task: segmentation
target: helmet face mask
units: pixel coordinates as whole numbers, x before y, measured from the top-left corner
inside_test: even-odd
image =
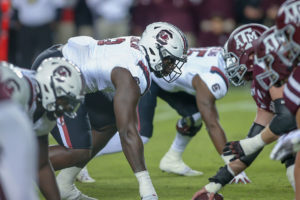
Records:
[[[293,40],[293,37],[295,33],[295,28],[291,25],[290,24],[279,30],[277,30],[276,35],[276,37],[281,38],[279,39],[283,40],[282,44],[280,48],[277,52],[277,53],[279,57],[285,65],[290,66],[292,66],[297,59],[300,55],[300,45]]]
[[[234,86],[239,86],[244,84],[245,83],[244,76],[245,75],[247,71],[247,66],[246,68],[245,64],[239,64],[240,62],[238,57],[232,52],[228,52],[224,54],[224,58],[226,66],[226,73],[228,78]]]
[[[256,78],[256,79],[263,89],[267,91],[268,90],[274,85],[278,82],[279,78],[279,74],[271,68],[274,62],[274,58],[271,54],[267,55],[262,58],[258,59],[256,57],[256,63],[260,66],[265,70],[264,72],[257,75]]]
[[[172,82],[176,80],[182,73],[181,69],[183,65],[186,61],[186,58],[181,59],[174,56],[164,48],[162,47],[159,48],[159,53],[161,61],[162,62],[154,66],[155,70],[154,69],[154,74],[159,78],[163,78],[164,80],[168,82]]]
[[[139,43],[144,48],[146,55],[148,61],[150,66],[151,71],[159,78],[163,78],[166,82],[171,82],[177,79],[181,74],[181,68],[187,59],[187,42],[185,37],[183,33],[176,27],[170,24],[163,22],[157,22],[147,26],[143,34]]]
[[[54,120],[54,119],[63,115],[64,114],[69,117],[72,118],[76,117],[76,112],[79,106],[82,102],[84,98],[84,80],[78,68],[74,64],[67,60],[63,58],[50,58],[43,61],[39,68],[37,69],[36,78],[39,86],[40,100],[44,108],[48,113],[48,117]]]
[[[292,66],[295,62],[299,62],[300,52],[300,11],[299,7],[300,7],[300,0],[286,0],[280,7],[277,13],[276,20],[277,35],[283,38],[284,41],[282,45],[281,49],[279,49],[277,54],[282,61],[286,66]]]
[[[51,88],[53,89],[56,100],[53,104],[50,104],[48,105],[55,106],[55,110],[54,112],[56,117],[61,117],[63,114],[71,118],[75,118],[76,117],[76,113],[81,103],[83,103],[84,97],[85,96],[77,96],[70,92],[68,92],[63,88],[58,86],[58,87],[55,86],[55,82],[53,79],[53,75],[51,78]]]
[[[263,69],[260,73],[256,75],[256,79],[263,89],[267,91],[273,86],[281,86],[290,73],[292,68],[285,65],[285,64],[280,58],[277,53],[279,49],[281,49],[284,42],[283,38],[278,37],[275,27],[272,27],[262,35],[258,41],[257,46],[255,50],[255,62],[259,67]]]

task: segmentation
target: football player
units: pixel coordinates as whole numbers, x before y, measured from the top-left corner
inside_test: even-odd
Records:
[[[33,132],[32,125],[28,116],[26,113],[30,99],[30,89],[29,85],[21,73],[17,73],[12,68],[8,67],[6,63],[0,62],[0,69],[0,131],[0,199],[27,199],[38,200],[38,197],[34,182],[37,180],[36,174],[37,170],[37,143],[36,138]]]
[[[181,67],[186,62],[187,42],[183,33],[176,27],[170,24],[162,22],[157,22],[147,26],[141,38],[133,36],[128,36],[97,41],[90,37],[83,36],[70,38],[66,44],[53,46],[40,54],[33,65],[34,70],[43,59],[55,55],[67,58],[79,66],[86,81],[85,92],[85,103],[78,109],[78,115],[74,120],[64,116],[57,121],[57,127],[52,133],[60,145],[50,147],[50,158],[55,170],[66,168],[59,173],[57,179],[63,199],[75,199],[82,194],[74,185],[76,176],[95,154],[104,147],[111,137],[118,131],[121,139],[123,151],[139,183],[139,190],[142,200],[154,200],[158,198],[145,164],[143,152],[143,144],[138,134],[136,108],[140,96],[145,94],[150,86],[151,81],[150,72],[168,82],[175,80],[181,73]],[[90,137],[93,131],[93,138]]]
[[[277,37],[275,33],[276,29],[273,27],[264,33],[263,33],[256,45],[256,50],[255,54],[256,58],[256,64],[254,68],[252,95],[254,95],[257,105],[266,111],[268,107],[268,118],[259,118],[259,114],[255,117],[266,124],[259,129],[253,137],[236,142],[227,143],[224,149],[224,155],[232,156],[234,154],[236,155],[228,165],[220,169],[216,176],[209,179],[210,183],[193,196],[195,197],[205,192],[209,193],[210,197],[213,197],[215,193],[231,179],[231,177],[248,167],[259,153],[265,144],[275,140],[278,136],[295,129],[295,121],[293,117],[286,107],[282,98],[282,86],[287,76],[290,74],[293,67],[286,67],[279,57],[277,53],[281,46],[282,42],[281,38]],[[285,158],[281,161],[286,164],[287,170],[287,176],[292,186],[294,187],[294,176],[293,178],[294,159],[293,155]],[[272,72],[276,69],[277,73],[271,73],[265,72],[265,68],[273,69]],[[272,132],[272,138],[265,137],[271,134]]]
[[[10,75],[15,73],[22,77],[20,84],[15,76],[12,76],[5,82],[9,84],[6,90],[14,94],[16,91],[22,100],[22,105],[26,108],[28,108],[28,113],[30,118],[33,123],[33,129],[38,138],[39,156],[39,180],[38,182],[42,193],[46,199],[60,199],[59,191],[56,183],[54,174],[48,156],[48,134],[55,126],[57,118],[64,114],[65,114],[71,117],[76,117],[76,110],[83,98],[83,88],[84,80],[79,70],[76,66],[65,59],[61,58],[50,58],[39,64],[37,72],[18,68],[8,63],[2,62],[0,68],[6,74]],[[21,88],[26,88],[26,91],[21,93],[17,91]],[[30,157],[26,157],[26,159],[35,159]],[[14,86],[15,83],[19,83],[18,85]]]
[[[225,96],[228,90],[229,82],[225,74],[225,64],[223,56],[223,48],[219,47],[208,47],[206,48],[192,48],[188,50],[188,60],[184,67],[182,75],[172,83],[167,83],[162,79],[152,76],[153,81],[150,88],[150,92],[141,98],[138,108],[139,114],[139,130],[143,143],[147,143],[152,136],[153,132],[153,120],[158,96],[165,101],[183,117],[176,124],[177,133],[174,141],[169,150],[162,159],[159,166],[161,170],[168,172],[186,176],[195,176],[202,175],[203,173],[192,169],[185,164],[182,159],[182,154],[190,141],[202,127],[202,119],[204,120],[209,134],[218,153],[221,154],[226,142],[226,137],[224,131],[219,122],[215,101]],[[120,142],[116,134],[98,155],[122,151]],[[241,174],[236,180],[245,183],[249,182],[248,178],[245,174]]]
[[[300,12],[299,8],[300,6],[300,0],[289,0],[282,4],[278,12],[276,19],[277,32],[280,37],[285,38],[281,49],[279,49],[278,54],[281,59],[287,66],[292,65],[299,65],[293,72],[288,79],[287,83],[284,88],[284,100],[287,107],[292,114],[296,116],[297,130],[285,136],[280,138],[279,141],[272,151],[271,156],[272,159],[280,159],[291,153],[299,151],[300,130],[300,120],[299,103],[300,95],[299,91],[300,77],[300,70],[299,66],[300,56],[300,18],[299,20]],[[295,165],[295,171],[296,199],[299,200],[300,198],[300,154],[297,153]]]

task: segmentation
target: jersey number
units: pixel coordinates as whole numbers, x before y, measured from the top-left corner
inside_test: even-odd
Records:
[[[110,45],[119,44],[125,41],[127,39],[123,38],[116,38],[118,39],[113,39],[99,40],[97,44],[100,45]]]

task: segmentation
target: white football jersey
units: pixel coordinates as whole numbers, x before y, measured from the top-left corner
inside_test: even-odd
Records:
[[[110,92],[114,92],[115,90],[114,86],[111,80],[111,72],[116,67],[126,68],[137,82],[140,88],[141,94],[144,94],[150,86],[150,72],[147,61],[144,54],[139,48],[138,43],[140,38],[132,36],[123,37],[104,40],[99,40],[99,41],[87,36],[71,37],[62,49],[63,56],[76,64],[80,69],[86,81],[86,92],[91,93],[97,91]]]
[[[193,95],[197,94],[192,85],[192,81],[195,75],[199,75],[202,80],[207,86],[210,91],[217,100],[225,96],[228,90],[228,80],[225,74],[225,64],[224,60],[222,56],[222,47],[209,47],[207,48],[190,48],[188,52],[188,57],[187,61],[182,68],[182,75],[176,80],[174,82],[168,83],[161,78],[156,78],[153,74],[152,79],[164,90],[170,92],[176,92],[183,91]]]
[[[46,135],[55,127],[56,123],[55,119],[54,121],[49,120],[47,116],[45,111],[44,114],[38,119],[34,122],[33,127],[34,130],[37,136],[41,136]],[[23,69],[20,69],[25,78],[27,78],[28,79],[32,89],[32,103],[30,106],[29,112],[29,116],[32,120],[33,122],[33,116],[37,106],[36,103],[37,94],[35,88],[37,87],[37,83],[35,79],[34,80],[35,72],[35,71]]]

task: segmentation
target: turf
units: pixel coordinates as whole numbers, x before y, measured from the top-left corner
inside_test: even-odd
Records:
[[[183,156],[185,162],[194,169],[204,172],[204,176],[194,177],[188,177],[178,176],[162,172],[158,167],[161,158],[169,148],[175,135],[175,124],[179,117],[176,112],[169,107],[165,102],[159,100],[154,123],[154,131],[153,136],[149,143],[145,145],[145,160],[153,182],[160,199],[165,200],[189,200],[196,191],[208,183],[208,178],[216,173],[217,170],[224,164],[220,157],[213,146],[204,126],[190,143]],[[220,191],[227,200],[284,200],[293,199],[293,191],[285,175],[285,167],[279,162],[268,159],[271,150],[274,144],[265,148],[261,154],[253,164],[246,172],[252,183],[246,185],[236,184],[227,186]],[[122,152],[111,155],[107,155],[93,159],[87,166],[92,177],[96,179],[96,183],[76,183],[77,187],[86,194],[101,200],[134,200],[140,199],[138,192],[138,184]],[[235,140],[244,138],[246,136],[255,116],[256,110],[255,104],[250,95],[250,89],[248,85],[238,89],[232,88],[224,99],[216,101],[220,117],[220,121],[226,133],[228,140]]]

